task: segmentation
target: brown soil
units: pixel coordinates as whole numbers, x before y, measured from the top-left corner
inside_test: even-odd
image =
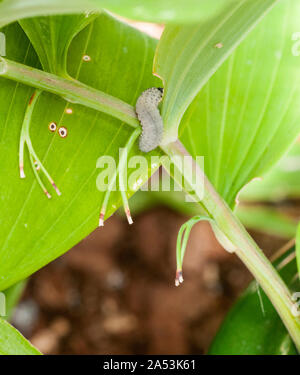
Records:
[[[129,227],[124,220],[116,215],[106,222],[105,229],[98,229],[69,252],[32,276],[25,291],[22,301],[15,314],[14,323],[42,352],[52,354],[198,354],[206,352],[215,334],[227,311],[251,279],[251,276],[237,257],[224,251],[216,241],[207,223],[198,223],[191,233],[184,265],[185,282],[178,288],[174,287],[176,238],[179,227],[187,218],[163,208],[158,208],[136,217],[134,226]],[[254,235],[261,246],[269,253],[282,245],[284,241],[260,235]]]

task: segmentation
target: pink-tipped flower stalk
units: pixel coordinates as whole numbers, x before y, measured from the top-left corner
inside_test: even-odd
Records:
[[[193,226],[200,221],[205,221],[214,222],[214,220],[207,216],[199,215],[197,215],[192,218],[182,225],[179,231],[177,239],[176,254],[176,259],[177,267],[175,281],[175,286],[178,286],[184,282],[182,270],[183,265],[183,261],[190,233]]]
[[[26,177],[24,171],[24,166],[23,165],[19,165],[20,174],[20,178],[24,179]]]
[[[128,222],[130,225],[134,223],[133,222],[130,211],[129,206],[125,211]]]
[[[133,222],[130,211],[128,200],[125,191],[121,190],[121,194],[123,203],[124,211],[126,215],[129,225],[133,224]],[[122,189],[123,187],[123,183],[122,183],[120,188]],[[122,179],[122,177],[124,176],[120,175]]]
[[[133,222],[131,215],[128,201],[124,185],[124,168],[121,168],[119,172],[119,184],[121,192],[122,199],[125,215],[126,213],[127,220],[130,226]],[[127,157],[127,151],[126,153],[126,159]],[[126,166],[125,167],[126,169]]]
[[[41,170],[40,169],[40,167],[37,161],[34,161],[34,165],[37,171]]]
[[[129,224],[131,225],[133,222],[130,211],[129,205],[124,186],[124,170],[127,166],[127,156],[134,144],[134,143],[141,132],[141,128],[137,128],[131,135],[125,147],[122,151],[120,158],[119,164],[117,169],[114,173],[110,181],[106,192],[104,198],[100,212],[99,221],[99,226],[104,226],[104,219],[109,199],[111,192],[116,185],[117,176],[119,175],[119,182],[121,195],[123,203],[124,210]]]
[[[111,191],[110,188],[111,184],[110,182],[108,189],[105,194],[104,198],[100,212],[99,219],[99,226],[104,226],[104,219],[108,202]]]
[[[49,180],[51,184],[59,197],[61,194],[60,190],[58,188],[54,182],[49,175]]]
[[[100,212],[99,221],[99,226],[104,226],[104,220],[105,212],[100,211],[102,212]]]
[[[49,200],[51,197],[51,196],[45,187],[42,181],[41,180],[36,168],[35,163],[34,163],[32,155],[30,154],[29,156],[32,168],[32,169],[39,184],[43,191]]]
[[[182,270],[177,270],[176,273],[175,282],[175,286],[178,287],[182,282],[183,284],[184,278],[183,280]]]
[[[25,145],[27,146],[31,163],[32,169],[37,180],[40,186],[47,197],[51,199],[51,196],[47,190],[42,182],[40,177],[37,171],[41,170],[44,174],[55,190],[57,195],[61,195],[61,193],[46,169],[38,157],[35,151],[31,142],[29,129],[33,111],[35,105],[42,91],[38,90],[35,91],[30,100],[26,111],[22,126],[20,138],[19,153],[19,163],[20,177],[25,179],[24,164],[24,151]]]

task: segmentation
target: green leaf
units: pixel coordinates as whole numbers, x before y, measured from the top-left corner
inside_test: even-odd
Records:
[[[34,109],[30,131],[33,146],[49,172],[62,192],[60,197],[54,195],[49,199],[44,195],[34,177],[27,152],[25,160],[25,179],[20,179],[18,168],[18,152],[20,132],[26,108],[33,89],[4,79],[0,79],[0,158],[1,162],[0,177],[1,181],[0,200],[1,207],[0,222],[1,227],[0,246],[0,290],[4,290],[19,280],[23,279],[67,251],[97,227],[100,207],[105,193],[97,190],[96,179],[101,170],[96,168],[97,159],[103,155],[112,156],[118,164],[119,151],[126,143],[133,131],[131,127],[107,115],[73,103],[67,103],[63,98],[47,93],[41,95]],[[102,14],[76,37],[70,47],[68,58],[68,74],[88,85],[117,97],[133,106],[142,91],[149,87],[158,85],[158,80],[152,76],[152,63],[156,41],[107,15]],[[35,53],[26,36],[18,25],[14,24],[4,29],[8,41],[7,50],[7,58],[38,68],[39,63]],[[127,191],[130,196],[137,188],[149,178],[147,168],[137,175]],[[67,138],[62,138],[48,130],[48,124],[53,121],[69,130]],[[111,215],[121,203],[119,192],[114,192],[109,202],[107,216]],[[141,155],[136,144],[131,154]],[[81,58],[85,55],[89,55],[91,59],[87,62]],[[69,114],[65,113],[66,108],[71,108],[73,112]],[[150,159],[151,153],[145,156]]]
[[[228,4],[229,0],[193,0],[148,0],[146,1],[136,0],[38,0],[2,0],[0,3],[0,27],[4,25],[23,18],[45,15],[54,15],[70,13],[80,13],[84,11],[100,11],[104,8],[125,17],[144,21],[157,22],[172,22],[183,23],[199,21],[208,17],[213,16]],[[230,0],[231,5],[241,0]]]
[[[13,314],[15,308],[25,288],[26,284],[26,280],[23,280],[13,285],[9,288],[2,292],[5,294],[5,300],[6,304],[5,308],[6,312],[5,319],[9,322]]]
[[[183,262],[188,241],[191,231],[194,225],[200,221],[206,221],[210,222],[213,228],[214,220],[206,216],[202,215],[198,215],[193,217],[186,222],[181,226],[177,237],[176,256],[176,262],[177,266],[176,273],[175,286],[179,286],[179,284],[183,282]]]
[[[24,338],[16,329],[7,322],[0,318],[0,355],[37,355],[41,354],[35,347],[31,345],[29,341]]]
[[[199,24],[175,26],[170,25],[166,27],[157,48],[154,64],[154,73],[163,79],[165,91],[162,112],[165,129],[164,143],[166,144],[176,140],[178,136],[178,127],[185,112],[195,97],[203,86],[234,49],[269,10],[273,7],[277,0],[251,0],[228,1],[226,6],[212,16],[208,15]]]
[[[290,151],[267,173],[260,179],[252,181],[242,189],[240,196],[240,201],[275,201],[287,199],[296,199],[300,197],[300,142],[296,142]]]
[[[296,349],[290,337],[279,316],[264,292],[258,287],[256,282],[252,282],[246,291],[230,311],[227,315],[210,348],[209,354],[220,355],[278,355],[297,354]],[[293,291],[299,291],[300,284],[298,279],[295,279],[295,274],[297,270],[295,259],[282,269],[281,268],[280,274]],[[277,264],[284,260],[289,254],[285,254]]]
[[[143,21],[175,23],[192,23],[196,21],[201,21],[213,16],[221,10],[225,8],[230,1],[232,5],[240,0],[214,0],[213,2],[210,0],[149,0],[145,1],[135,0],[106,0],[104,7],[116,13],[129,18],[141,20]]]
[[[219,193],[232,208],[235,203],[236,195],[244,185],[254,178],[260,176],[273,166],[291,146],[300,131],[300,112],[299,57],[294,56],[292,52],[294,46],[293,35],[299,24],[300,12],[300,2],[288,0],[279,3],[239,46],[206,84],[190,106],[181,123],[180,138],[192,155],[203,155],[206,174]]]
[[[277,236],[281,237],[290,238],[294,238],[296,233],[297,225],[297,221],[287,214],[273,207],[270,207],[266,205],[239,205],[237,208],[236,213],[238,217],[246,228],[255,230]]]
[[[67,76],[67,55],[71,42],[77,34],[98,16],[97,14],[86,15],[84,14],[77,14],[79,15],[65,16],[60,16],[40,17],[21,20],[19,22],[25,32],[38,55],[40,61],[44,71],[63,76]]]

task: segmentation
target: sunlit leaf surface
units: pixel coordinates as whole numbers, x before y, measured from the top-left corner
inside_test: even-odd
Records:
[[[112,117],[66,101],[62,98],[43,92],[34,110],[30,132],[34,148],[62,192],[59,198],[44,179],[53,199],[47,199],[35,179],[26,152],[25,165],[26,179],[20,179],[18,168],[18,151],[20,131],[26,107],[34,89],[4,79],[0,79],[0,208],[0,290],[4,289],[25,277],[65,252],[96,228],[98,224],[99,212],[104,193],[97,190],[96,179],[101,170],[96,168],[97,159],[103,155],[113,156],[118,164],[119,148],[124,146],[133,129],[129,126]],[[156,41],[108,16],[101,15],[75,38],[71,45],[68,58],[68,74],[87,84],[115,96],[133,105],[142,91],[151,86],[157,86],[158,82],[152,75],[152,62]],[[38,59],[22,29],[17,25],[10,25],[4,31],[8,40],[7,51],[7,58],[29,65],[39,67]],[[53,121],[68,129],[68,136],[64,139],[49,131],[48,124]],[[113,193],[109,205],[108,215],[112,214],[120,204],[120,193]],[[129,187],[129,194],[138,189],[147,178],[148,169],[135,179],[136,183]],[[136,144],[132,153],[140,154]],[[86,55],[91,58],[87,61],[82,57]]]
[[[299,26],[300,10],[300,2],[288,0],[279,3],[251,33],[217,71],[193,101],[181,122],[180,137],[184,144],[193,155],[203,155],[205,159],[205,171],[212,183],[229,204],[233,206],[237,194],[242,187],[252,179],[263,175],[287,150],[300,132],[300,87],[299,83],[300,71],[299,67],[300,57],[293,54],[295,43],[292,36]]]
[[[43,69],[54,74],[66,76],[67,74],[67,56],[70,44],[76,35],[98,16],[97,14],[92,14],[88,15],[82,14],[66,16],[59,16],[39,17],[20,20],[19,22],[37,53]]]
[[[240,198],[241,201],[276,201],[290,198],[295,199],[300,197],[300,143],[298,140],[293,147],[267,174],[263,175],[261,179],[254,180],[241,191]]]
[[[41,354],[36,348],[31,345],[29,341],[28,341],[12,326],[4,320],[0,318],[0,355],[36,355]]]
[[[164,100],[162,107],[162,113],[165,129],[164,143],[177,140],[179,124],[186,110],[203,86],[234,49],[245,37],[249,32],[278,1],[274,0],[238,0],[228,0],[227,5],[214,15],[209,15],[200,22],[192,25],[167,25],[161,38],[155,55],[154,66],[154,72],[163,79],[165,89]]]

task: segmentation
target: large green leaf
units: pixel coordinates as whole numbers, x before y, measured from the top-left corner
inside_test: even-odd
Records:
[[[290,151],[267,173],[260,179],[253,181],[243,188],[240,195],[240,201],[277,201],[281,199],[285,199],[292,198],[296,199],[300,197],[300,142],[296,142]]]
[[[101,170],[96,168],[97,159],[103,155],[113,156],[118,163],[119,148],[124,146],[132,132],[132,128],[116,119],[104,114],[73,103],[67,103],[64,99],[48,93],[43,93],[34,109],[30,134],[35,149],[62,192],[60,198],[54,195],[49,201],[39,187],[30,168],[29,158],[26,153],[25,164],[26,179],[20,180],[18,169],[18,148],[20,131],[26,107],[33,90],[28,87],[0,78],[0,184],[0,223],[1,227],[0,242],[0,291],[25,277],[65,252],[97,227],[100,207],[104,194],[96,189],[96,179]],[[124,24],[108,16],[103,14],[79,34],[71,44],[68,59],[68,73],[86,84],[115,96],[133,105],[143,89],[159,84],[152,75],[152,62],[156,41]],[[39,62],[25,34],[18,25],[14,24],[4,29],[8,41],[7,48],[7,58],[33,66],[39,66]],[[68,128],[68,137],[63,139],[48,130],[48,124],[53,121]],[[148,170],[144,170],[129,188],[130,195],[148,178]],[[119,193],[113,193],[109,205],[108,215],[112,214],[121,202]],[[81,58],[86,54],[90,56],[90,61],[86,62]],[[140,154],[137,144],[132,152],[136,155]],[[72,108],[73,114],[66,114],[65,108]]]
[[[292,36],[299,24],[300,12],[300,2],[289,0],[279,3],[249,35],[218,70],[204,87],[190,106],[181,123],[180,135],[184,144],[193,155],[205,155],[205,172],[217,190],[232,207],[237,194],[242,187],[253,178],[262,175],[285,153],[300,131],[300,90],[299,79],[300,75],[299,62],[300,57],[292,56],[293,44]]]
[[[297,354],[297,351],[290,337],[279,316],[269,300],[261,289],[257,290],[258,286],[256,282],[252,282],[249,287],[227,315],[210,348],[209,354],[220,355],[278,355]],[[295,292],[299,291],[300,283],[295,277],[297,270],[295,259],[280,271],[281,275],[285,281],[291,288]],[[277,264],[288,258],[286,253]]]
[[[128,18],[156,22],[175,22],[179,23],[186,22],[194,22],[208,17],[212,17],[229,3],[233,4],[241,0],[169,0],[149,0],[145,1],[137,0],[39,0],[2,0],[0,3],[0,26],[4,25],[22,18],[34,17],[35,16],[72,13],[95,10],[98,11],[104,8]]]
[[[273,207],[269,207],[268,205],[239,205],[237,208],[236,213],[239,219],[247,229],[251,229],[265,233],[285,238],[294,238],[297,228],[297,220],[290,217],[287,213],[281,212],[277,209]]]
[[[243,0],[235,1],[229,0],[227,5],[213,16],[209,15],[200,22],[192,25],[167,26],[161,38],[156,52],[154,64],[154,72],[163,79],[165,89],[164,100],[162,107],[162,114],[165,128],[164,143],[168,143],[177,139],[180,121],[188,107],[203,86],[234,49],[269,10],[276,4],[279,0]]]
[[[28,341],[12,326],[4,320],[0,318],[0,355],[37,355],[41,354],[35,347],[31,345],[29,341]]]
[[[39,59],[44,70],[58,75],[67,76],[67,56],[70,44],[76,35],[98,16],[97,14],[86,15],[84,14],[77,14],[79,15],[63,16],[59,16],[39,17],[21,20],[19,22],[25,32],[38,55]]]

